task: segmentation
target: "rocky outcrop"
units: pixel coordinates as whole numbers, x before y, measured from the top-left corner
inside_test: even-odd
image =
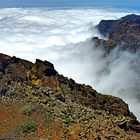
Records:
[[[13,98],[14,99],[15,97],[22,100],[24,98],[47,98],[48,95],[49,97],[48,88],[49,88],[58,100],[65,102],[69,102],[70,101],[90,107],[94,109],[100,109],[116,115],[121,115],[130,116],[134,119],[137,119],[130,112],[128,108],[128,106],[124,101],[119,98],[107,95],[103,95],[99,93],[91,87],[83,84],[77,84],[73,79],[69,79],[63,76],[58,74],[58,72],[54,69],[53,64],[47,61],[42,61],[37,59],[35,63],[31,63],[31,62],[14,57],[12,57],[2,54],[0,54],[0,68],[1,72],[0,87],[0,96],[4,98],[5,97]]]
[[[108,37],[108,39],[107,41],[103,40],[98,40],[97,43],[98,43],[97,46],[102,45],[106,46],[107,50],[111,49],[117,46],[117,45],[121,46],[122,51],[123,50],[126,50],[134,52],[136,52],[136,50],[140,48],[140,16],[134,14],[123,17],[117,20],[104,20],[100,21],[100,23],[96,26],[101,34],[104,36]]]
[[[97,137],[104,138],[114,137],[118,139],[123,139],[129,136],[126,133],[124,136],[124,131],[139,133],[140,129],[139,123],[134,115],[130,112],[127,104],[121,99],[117,97],[106,95],[99,93],[91,87],[92,86],[77,83],[73,80],[58,74],[58,73],[54,68],[53,64],[47,61],[42,61],[37,59],[35,63],[20,59],[21,58],[11,57],[0,53],[0,71],[1,75],[0,80],[0,107],[4,104],[5,108],[0,111],[0,125],[3,124],[5,125],[0,126],[0,138],[4,138],[11,137],[12,139],[19,138],[23,138],[22,132],[18,128],[19,120],[23,120],[26,118],[19,113],[19,107],[22,104],[30,104],[35,107],[31,110],[29,105],[21,110],[33,112],[31,116],[27,116],[26,119],[33,119],[37,121],[39,126],[38,133],[31,133],[36,137],[41,137],[42,132],[47,132],[42,135],[46,136],[54,134],[54,131],[59,134],[61,130],[60,139],[72,139],[68,137],[72,134],[73,136],[73,129],[75,129],[75,124],[77,131],[75,134],[76,139],[84,139],[92,136],[92,139]],[[82,132],[86,132],[83,137],[77,132]],[[99,135],[99,131],[103,131],[104,135]],[[31,135],[30,134],[25,138],[30,139]],[[10,117],[2,116],[6,113]],[[137,134],[132,137],[139,137],[139,134]],[[13,112],[18,113],[13,117]],[[8,112],[7,111],[8,108],[12,108]],[[7,131],[7,127],[12,129]],[[85,130],[80,130],[82,126]],[[93,131],[96,135],[94,136],[92,135]],[[81,126],[77,128],[78,124]],[[48,125],[46,129],[46,124]],[[113,126],[113,131],[111,131]],[[49,125],[47,124],[49,121]],[[41,130],[44,129],[45,131]]]
[[[53,64],[47,61],[42,61],[38,59],[36,59],[35,66],[38,73],[46,76],[54,76],[58,74],[58,73],[54,68]]]
[[[82,104],[86,106],[90,106],[91,108],[105,110],[111,113],[116,114],[130,115],[131,114],[126,103],[120,99],[116,97],[105,95],[99,94],[96,90],[92,89],[92,87],[80,84],[75,83],[75,81],[71,79],[66,78],[63,76],[58,74],[58,72],[54,69],[53,64],[47,61],[42,61],[37,59],[35,63],[31,63],[31,62],[14,57],[12,57],[2,54],[0,54],[1,72],[1,77],[0,82],[1,86],[0,93],[1,96],[9,96],[10,98],[16,94],[18,95],[23,93],[12,93],[16,89],[12,89],[15,83],[19,84],[14,86],[16,87],[17,85],[19,90],[23,88],[24,86],[24,91],[26,96],[29,96],[25,91],[29,85],[33,88],[34,85],[36,87],[30,91],[33,92],[40,92],[37,94],[32,94],[35,96],[45,98],[45,94],[40,89],[45,90],[45,86],[51,88],[54,93],[59,100],[64,102],[68,101],[77,102],[78,104]],[[37,85],[40,90],[36,89]]]

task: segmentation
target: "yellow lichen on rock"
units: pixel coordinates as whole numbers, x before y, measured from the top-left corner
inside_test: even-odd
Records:
[[[34,74],[33,74],[29,71],[28,70],[27,74],[26,74],[28,79],[31,80],[32,84],[37,85],[38,85],[42,83],[42,80],[37,78],[38,77]]]
[[[42,80],[40,79],[33,79],[32,82],[32,84],[37,85],[41,84],[42,82]]]

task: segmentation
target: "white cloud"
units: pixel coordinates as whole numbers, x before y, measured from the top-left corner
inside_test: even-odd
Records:
[[[137,54],[133,54],[126,52],[120,52],[118,48],[114,49],[110,55],[104,58],[104,50],[100,49],[94,48],[94,42],[90,41],[91,37],[97,36],[102,37],[94,27],[98,24],[100,20],[105,19],[116,19],[131,13],[131,11],[110,10],[90,9],[71,9],[59,10],[40,8],[24,8],[26,9],[18,8],[19,9],[13,8],[15,9],[0,9],[0,52],[19,57],[33,61],[37,58],[50,61],[54,63],[56,69],[62,74],[66,76],[71,77],[77,81],[77,82],[89,84],[91,85],[100,92],[106,93],[121,97],[127,102],[128,102],[132,111],[140,118],[139,114],[140,110],[138,106],[140,105],[140,81],[139,83],[140,75],[140,68],[139,51]]]

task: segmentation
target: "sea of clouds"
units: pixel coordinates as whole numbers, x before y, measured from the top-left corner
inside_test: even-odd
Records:
[[[109,55],[105,57],[105,51],[101,48],[95,48],[94,43],[90,38],[97,36],[105,39],[98,31],[95,27],[102,19],[117,19],[128,14],[134,13],[139,14],[138,12],[131,11],[127,11],[115,9],[103,9],[105,10],[97,9],[58,9],[36,8],[11,8],[9,9],[0,9],[0,52],[5,54],[14,55],[18,57],[26,59],[34,62],[36,58],[50,61],[54,64],[56,69],[59,73],[72,78],[77,82],[92,85],[97,91],[102,93],[109,94],[121,97],[128,103],[130,108],[137,116],[140,121],[140,107],[140,62],[140,51],[134,54],[129,52],[121,52],[118,45]]]

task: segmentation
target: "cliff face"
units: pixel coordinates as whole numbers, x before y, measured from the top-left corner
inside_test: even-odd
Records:
[[[118,45],[122,46],[123,51],[124,50],[128,50],[134,52],[136,52],[140,47],[140,16],[132,14],[133,15],[129,15],[117,20],[104,20],[100,21],[100,22],[97,26],[98,29],[101,34],[107,37],[108,37],[108,39],[107,41],[103,40],[98,40],[97,46],[99,46],[99,44],[102,44],[108,48],[109,51],[111,49]]]
[[[0,138],[5,139],[11,138],[12,139],[24,139],[45,138],[47,139],[49,135],[53,140],[60,139],[93,139],[99,138],[97,139],[113,137],[117,139],[123,139],[129,137],[137,138],[140,136],[135,132],[140,132],[139,122],[137,121],[135,116],[129,111],[128,106],[122,99],[115,97],[99,93],[91,87],[81,84],[76,83],[73,79],[69,79],[59,74],[54,68],[53,64],[47,61],[42,61],[37,59],[35,63],[20,59],[21,58],[11,57],[0,53],[0,105],[1,109],[0,114]],[[38,127],[36,132],[28,133],[21,132],[20,127],[20,123],[24,120],[30,120],[32,119],[37,122]],[[20,110],[26,105],[24,112]],[[124,130],[126,131],[124,136]]]

